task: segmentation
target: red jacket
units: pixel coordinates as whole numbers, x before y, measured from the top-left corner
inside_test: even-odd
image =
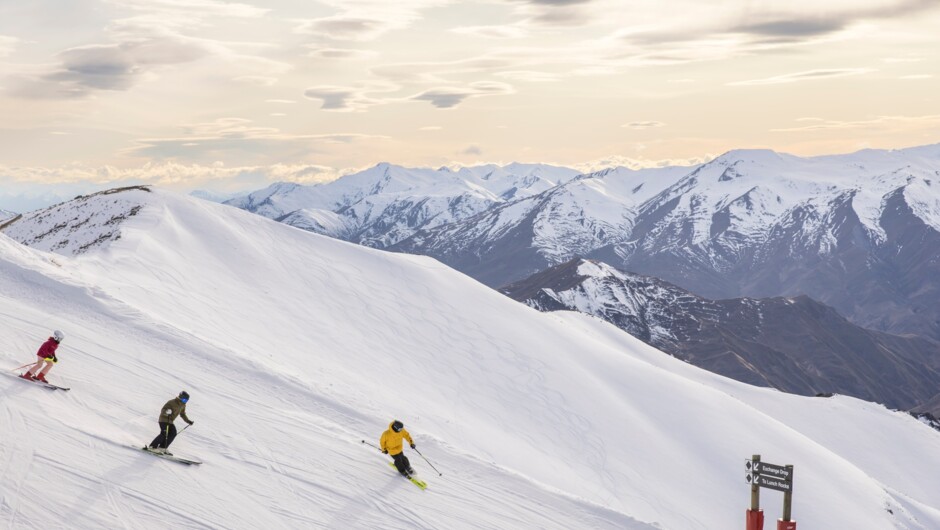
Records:
[[[51,337],[42,345],[37,352],[37,356],[44,358],[50,358],[55,356],[56,351],[59,344]]]

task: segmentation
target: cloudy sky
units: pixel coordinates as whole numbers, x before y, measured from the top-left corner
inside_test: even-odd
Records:
[[[412,166],[498,162],[544,162],[584,168],[613,164],[649,165],[698,161],[734,148],[764,147],[804,155],[850,152],[866,147],[892,148],[940,142],[940,2],[933,0],[427,0],[31,0],[0,0],[0,180],[9,190],[35,182],[58,183],[63,190],[86,183],[149,180],[175,187],[227,190],[259,187],[273,180],[318,181],[383,161]]]

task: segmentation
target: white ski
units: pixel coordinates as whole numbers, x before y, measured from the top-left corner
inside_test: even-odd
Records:
[[[14,373],[8,371],[0,372],[25,382],[33,383],[50,389],[67,391],[71,389],[69,388],[56,385],[32,379],[25,379]]]
[[[193,460],[172,455],[160,453],[156,452],[152,450],[147,446],[142,447],[132,446],[133,447],[151,455],[161,458],[177,462],[188,465],[199,465],[203,463],[201,461]]]

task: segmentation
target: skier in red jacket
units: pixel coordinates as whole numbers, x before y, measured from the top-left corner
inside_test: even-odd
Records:
[[[19,377],[30,380],[34,380],[48,383],[45,376],[57,361],[56,352],[58,346],[64,338],[64,336],[61,331],[56,330],[48,340],[42,344],[37,353],[38,361],[23,374]]]

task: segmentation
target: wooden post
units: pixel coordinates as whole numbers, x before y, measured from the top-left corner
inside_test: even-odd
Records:
[[[751,505],[746,514],[746,530],[763,530],[764,518],[759,506],[759,495],[760,487],[755,477],[751,485]],[[761,455],[752,455],[752,462],[760,462]]]
[[[783,515],[782,520],[787,522],[791,521],[792,497],[792,486],[790,491],[784,492],[784,496]],[[788,472],[790,479],[791,485],[793,481],[793,475],[794,465],[786,465],[785,467]]]

